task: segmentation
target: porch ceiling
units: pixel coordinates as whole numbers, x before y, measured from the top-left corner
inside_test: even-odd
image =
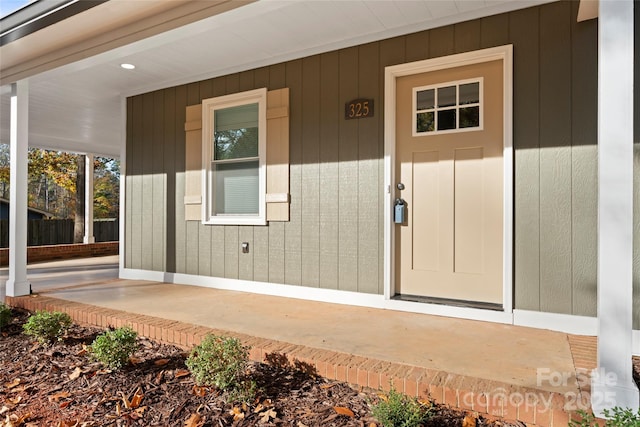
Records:
[[[34,69],[33,74],[22,74],[30,82],[30,146],[84,152],[120,157],[123,138],[122,97],[277,63],[313,54],[531,6],[552,1],[551,0],[319,0],[315,1],[261,0],[89,56],[77,55],[70,58],[71,63],[58,58],[60,65],[42,72],[42,68]],[[0,87],[0,142],[9,143],[9,85]],[[16,58],[11,56],[10,43],[0,48],[0,72],[7,73],[7,67],[1,64],[16,64]],[[69,30],[65,22],[40,30],[51,35]],[[92,9],[95,17],[101,8],[113,7],[119,0],[112,0]],[[135,64],[137,69],[128,71],[118,65],[125,62]],[[26,49],[36,49],[37,45],[26,46]],[[159,4],[171,0],[154,0]]]

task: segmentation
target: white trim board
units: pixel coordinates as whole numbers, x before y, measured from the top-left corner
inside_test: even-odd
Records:
[[[404,76],[498,60],[503,61],[503,94],[504,125],[503,174],[503,228],[503,307],[505,313],[511,314],[513,309],[513,255],[512,251],[513,237],[513,131],[512,127],[513,109],[513,45],[497,47],[391,66],[385,68],[384,138],[385,142],[384,161],[384,186],[386,194],[384,207],[385,211],[384,224],[384,294],[387,301],[395,294],[394,272],[395,266],[395,228],[392,222],[392,201],[394,192],[392,188],[395,174],[395,159],[396,143],[395,139],[396,119],[396,79]]]

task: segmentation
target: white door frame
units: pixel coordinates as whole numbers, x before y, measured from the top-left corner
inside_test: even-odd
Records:
[[[503,46],[391,66],[385,68],[385,134],[384,183],[385,187],[384,242],[384,295],[387,300],[395,295],[395,228],[392,222],[392,204],[393,194],[392,187],[395,174],[396,140],[396,79],[404,76],[497,60],[503,60],[504,127],[503,131],[504,141],[503,162],[504,166],[503,179],[503,224],[504,228],[503,239],[504,268],[503,273],[503,307],[505,313],[511,314],[513,310],[513,168],[512,124],[513,112],[513,74],[512,45]]]

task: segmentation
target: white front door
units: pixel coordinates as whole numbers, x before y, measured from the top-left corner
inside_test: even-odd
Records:
[[[504,267],[503,238],[504,226],[503,219],[504,187],[503,183],[504,113],[503,59],[398,77],[396,81],[396,131],[395,180],[392,184],[395,195],[405,203],[406,221],[402,224],[395,224],[396,293],[403,297],[439,302],[484,303],[503,307],[503,275]]]

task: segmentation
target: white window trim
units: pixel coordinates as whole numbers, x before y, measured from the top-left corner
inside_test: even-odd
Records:
[[[452,81],[425,86],[417,87],[413,88],[412,93],[412,136],[417,137],[423,136],[440,135],[452,133],[457,133],[477,131],[481,131],[485,128],[483,126],[484,106],[483,95],[484,77]],[[425,111],[417,109],[417,93],[424,90],[435,89],[451,86],[455,86],[459,89],[460,85],[468,84],[469,83],[479,83],[479,102],[470,104],[459,104],[459,90],[457,90],[456,103],[454,106],[446,107],[440,107],[435,106],[431,109],[434,113],[434,118],[437,122],[436,116],[438,111],[449,110],[458,110],[466,107],[479,106],[479,126],[473,127],[459,128],[459,114],[456,115],[456,129],[439,130],[420,132],[416,132],[418,111]]]
[[[203,126],[202,163],[203,172],[202,177],[203,200],[202,209],[202,223],[213,225],[266,225],[266,204],[265,200],[266,190],[266,145],[267,123],[266,114],[267,88],[263,88],[254,90],[202,100],[202,122]],[[258,170],[259,186],[258,190],[259,198],[257,215],[212,215],[213,202],[212,173],[211,166],[212,154],[213,110],[238,106],[250,103],[258,103],[259,116],[258,149],[259,166]]]

